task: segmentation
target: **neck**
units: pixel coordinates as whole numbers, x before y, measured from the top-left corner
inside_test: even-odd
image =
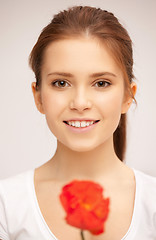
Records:
[[[55,154],[51,161],[54,177],[56,180],[61,181],[70,181],[74,179],[87,179],[94,180],[98,179],[103,176],[107,176],[113,173],[120,164],[121,166],[121,162],[117,157],[114,151],[113,143],[112,139],[105,143],[89,151],[83,152],[77,152],[70,149],[66,147],[66,146],[59,142],[57,144],[57,149]]]

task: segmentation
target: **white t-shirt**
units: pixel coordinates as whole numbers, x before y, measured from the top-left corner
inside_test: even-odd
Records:
[[[35,191],[34,184],[34,169],[0,181],[0,239],[5,240],[58,240],[51,231],[48,226],[43,217],[40,209],[38,203]],[[136,181],[136,188],[134,209],[131,224],[128,231],[122,239],[123,240],[152,240],[156,239],[156,178],[147,175],[137,170],[134,170],[135,177]]]

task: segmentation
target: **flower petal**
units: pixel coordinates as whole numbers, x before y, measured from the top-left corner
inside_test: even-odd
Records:
[[[108,216],[109,212],[109,202],[110,204],[109,198],[105,199],[103,196],[103,188],[97,183],[95,183],[91,181],[82,181],[74,180],[62,188],[62,192],[59,197],[62,204],[67,214],[66,218],[65,219],[69,225],[82,229],[90,231],[92,234],[96,235],[100,234],[104,232],[104,223],[106,220]]]

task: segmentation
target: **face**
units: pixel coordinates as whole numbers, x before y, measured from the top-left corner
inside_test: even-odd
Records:
[[[97,40],[81,38],[79,39],[70,39],[57,41],[48,46],[45,52],[41,76],[42,76],[42,82],[41,89],[37,91],[35,89],[35,83],[32,84],[32,87],[37,107],[39,111],[45,115],[49,127],[51,131],[56,137],[59,142],[69,148],[75,151],[88,151],[102,144],[106,144],[109,142],[113,142],[113,134],[119,124],[121,113],[126,113],[132,101],[130,97],[126,97],[122,72],[107,49],[105,45],[100,44]],[[70,126],[71,124],[75,126]]]

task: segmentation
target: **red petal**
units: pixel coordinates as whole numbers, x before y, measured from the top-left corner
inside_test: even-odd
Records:
[[[108,216],[109,210],[109,199],[110,198],[104,199],[103,195],[103,191],[102,187],[98,184],[90,181],[79,181],[75,180],[70,183],[64,186],[60,195],[60,200],[67,214],[66,220],[68,224],[78,228],[90,231],[92,234],[96,235],[100,234],[105,231],[104,230],[104,223]]]
[[[102,220],[98,218],[91,212],[83,211],[85,210],[78,208],[80,209],[76,209],[72,214],[68,214],[66,218],[67,223],[78,228],[91,231],[91,230],[96,229],[103,229],[103,220]]]
[[[98,235],[104,233],[104,228],[98,228],[100,229],[96,228],[98,229],[94,229],[90,231],[93,235]]]
[[[95,208],[93,211],[96,215],[98,217],[104,221],[107,219],[109,212],[109,203],[110,201],[108,197],[107,199],[103,199]]]

